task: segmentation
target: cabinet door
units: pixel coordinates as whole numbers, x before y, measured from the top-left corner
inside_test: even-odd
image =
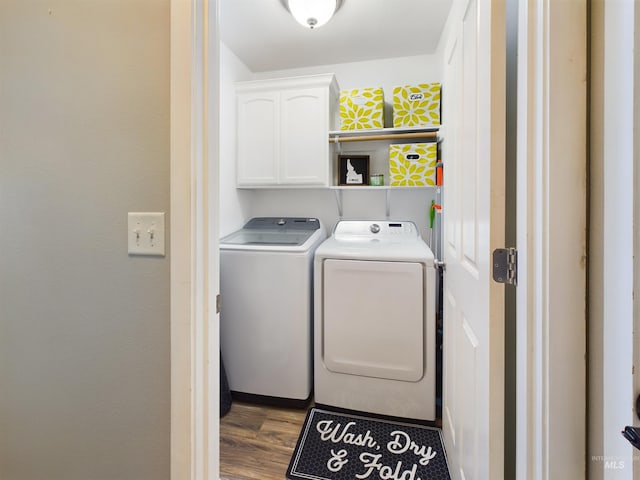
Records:
[[[280,169],[280,183],[285,184],[314,185],[328,186],[329,170],[328,159],[329,151],[328,144],[329,104],[327,88],[310,88],[308,89],[286,90],[281,93],[281,120]]]
[[[237,148],[237,186],[272,185],[278,183],[278,161],[280,132],[279,123],[279,94],[275,92],[262,92],[258,93],[247,93],[238,95]]]

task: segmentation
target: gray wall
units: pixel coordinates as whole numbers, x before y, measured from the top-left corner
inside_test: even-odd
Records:
[[[0,0],[0,480],[88,480],[93,479],[160,480],[169,478],[170,373],[169,302],[169,258],[127,257],[127,211],[168,211],[169,205],[169,0]]]

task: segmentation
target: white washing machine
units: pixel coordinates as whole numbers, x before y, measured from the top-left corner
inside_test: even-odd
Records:
[[[222,354],[230,389],[237,398],[253,401],[303,406],[310,400],[313,384],[312,358],[313,279],[312,275],[314,250],[327,236],[318,218],[257,217],[250,220],[243,228],[220,240],[220,290],[221,294],[220,341]]]
[[[314,397],[317,404],[384,415],[431,421],[435,421],[435,367],[436,355],[435,298],[436,294],[434,256],[420,236],[414,222],[370,221],[339,221],[332,236],[318,247],[315,254],[314,271],[315,312],[314,327]]]

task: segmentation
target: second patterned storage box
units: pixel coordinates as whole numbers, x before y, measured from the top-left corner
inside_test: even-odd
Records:
[[[395,144],[389,146],[389,177],[391,186],[435,186],[436,167],[437,159],[437,142],[431,143]]]
[[[423,84],[400,86],[394,88],[393,93],[393,125],[395,128],[408,127],[416,127],[435,126],[440,125],[441,121],[440,116],[440,109],[441,87],[440,83],[426,83]]]

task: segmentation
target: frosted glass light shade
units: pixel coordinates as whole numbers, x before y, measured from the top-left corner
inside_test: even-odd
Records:
[[[327,23],[331,18],[336,10],[337,4],[337,0],[288,0],[288,6],[289,10],[295,19],[302,25],[311,29],[319,27]]]

